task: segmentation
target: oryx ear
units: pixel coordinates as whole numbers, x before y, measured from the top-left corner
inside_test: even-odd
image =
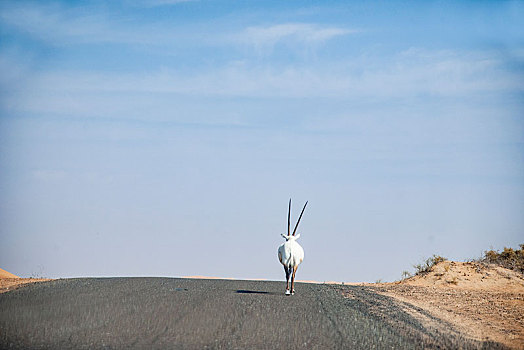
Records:
[[[286,239],[288,239],[286,238],[288,237],[283,234],[281,234],[282,237]]]
[[[298,239],[300,236],[300,234],[296,234],[295,237],[295,239]]]

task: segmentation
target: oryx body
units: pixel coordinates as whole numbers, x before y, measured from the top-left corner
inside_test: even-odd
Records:
[[[304,251],[297,241],[300,236],[300,234],[295,235],[299,223],[307,204],[305,204],[292,234],[290,232],[290,222],[291,200],[290,198],[288,212],[288,231],[287,236],[282,233],[282,237],[287,241],[278,247],[278,257],[280,262],[284,267],[286,275],[286,295],[294,294],[294,283],[296,271],[299,264],[304,260]],[[289,284],[289,279],[291,275],[291,290]]]
[[[297,266],[303,261],[304,257],[304,251],[302,247],[298,243],[295,239],[298,239],[300,235],[296,236],[289,236],[289,240],[285,235],[284,238],[288,239],[286,242],[279,246],[278,253],[279,259],[282,264],[289,269],[295,266]]]

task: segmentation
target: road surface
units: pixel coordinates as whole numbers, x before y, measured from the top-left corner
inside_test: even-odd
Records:
[[[172,278],[83,278],[57,280],[29,285],[0,295],[0,348],[25,349],[150,349],[417,349],[425,348],[502,349],[501,345],[494,343],[483,343],[467,340],[447,324],[426,314],[421,310],[407,307],[387,297],[376,294],[371,287],[297,283],[295,296],[284,297],[284,282],[180,279]],[[417,314],[431,319],[439,327],[427,327],[418,321]]]

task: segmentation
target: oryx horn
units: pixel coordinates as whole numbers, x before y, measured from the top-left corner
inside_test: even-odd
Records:
[[[287,233],[289,237],[290,234],[290,218],[291,202],[291,197],[289,201],[288,216],[288,228]]]
[[[292,235],[295,236],[296,231],[298,227],[300,221],[306,207],[308,203],[308,202],[307,200],[303,208],[296,225],[295,227]]]

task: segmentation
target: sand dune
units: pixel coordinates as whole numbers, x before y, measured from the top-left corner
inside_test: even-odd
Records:
[[[444,261],[434,266],[429,273],[418,275],[401,282],[409,285],[420,286],[452,287],[457,289],[480,290],[502,291],[507,292],[513,291],[518,292],[524,292],[524,277],[518,272],[504,268],[500,266],[484,264],[476,262],[464,262]]]
[[[498,266],[475,262],[461,262],[445,261],[436,265],[427,273],[415,276],[400,282],[377,284],[377,291],[428,311],[435,316],[450,322],[463,332],[474,339],[481,340],[491,339],[517,349],[523,349],[524,339],[524,277],[520,273]],[[422,322],[431,322],[429,318],[419,315]]]
[[[51,279],[39,278],[22,278],[0,268],[0,293],[6,292],[17,288],[22,285],[30,283],[41,282],[50,280]]]
[[[19,278],[19,277],[11,273],[0,268],[0,278]]]

